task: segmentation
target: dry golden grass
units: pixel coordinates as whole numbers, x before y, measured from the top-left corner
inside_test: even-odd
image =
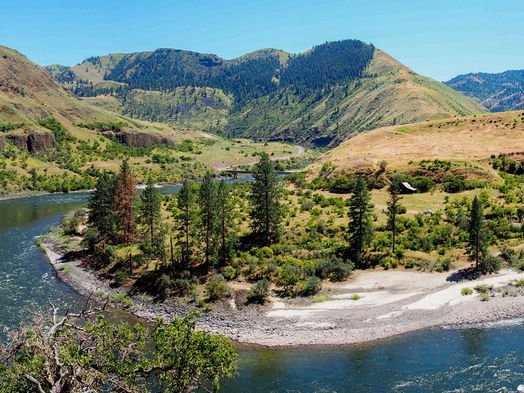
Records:
[[[478,163],[487,170],[486,160],[492,155],[524,152],[524,117],[521,112],[491,113],[490,114],[438,121],[433,121],[400,126],[384,127],[355,136],[324,155],[310,168],[314,174],[324,162],[331,162],[341,171],[352,171],[372,168],[377,169],[382,161],[386,161],[390,168],[403,168],[410,162],[439,159],[465,163]]]

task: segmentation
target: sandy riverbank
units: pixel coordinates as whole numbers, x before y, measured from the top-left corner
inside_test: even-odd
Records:
[[[273,299],[266,307],[243,307],[241,311],[212,311],[203,313],[199,326],[209,331],[225,335],[238,342],[271,346],[324,345],[338,345],[368,342],[430,327],[453,325],[467,325],[482,322],[490,322],[524,317],[524,290],[512,287],[515,296],[498,294],[487,301],[481,301],[478,292],[468,296],[461,295],[462,288],[472,288],[481,284],[501,288],[518,279],[524,279],[524,274],[506,270],[496,275],[486,276],[473,281],[457,281],[453,272],[443,273],[425,273],[410,271],[369,271],[357,272],[345,283],[325,285],[323,301],[315,303],[292,300]],[[81,267],[80,261],[67,261],[51,243],[44,240],[41,245],[60,278],[83,295],[96,294],[100,297],[113,297],[118,293],[125,294],[125,290],[111,288],[108,282],[98,279],[94,273]],[[133,305],[126,310],[139,317],[151,321],[159,317],[167,319],[187,312],[189,307],[179,304],[156,303],[144,296],[132,297]],[[358,300],[353,300],[356,293],[360,296]]]

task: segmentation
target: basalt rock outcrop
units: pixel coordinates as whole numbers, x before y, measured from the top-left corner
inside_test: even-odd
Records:
[[[115,132],[112,131],[103,133],[103,135],[113,140],[131,147],[148,147],[154,145],[159,145],[161,144],[171,146],[175,146],[175,141],[167,137],[156,134],[148,133],[144,133],[127,130],[123,130]]]
[[[51,132],[31,130],[32,131],[25,131],[20,133],[8,134],[7,137],[13,144],[19,148],[27,151],[31,153],[40,154],[44,154],[48,149],[56,148],[57,144],[55,137]],[[2,147],[1,141],[0,143],[0,147]]]

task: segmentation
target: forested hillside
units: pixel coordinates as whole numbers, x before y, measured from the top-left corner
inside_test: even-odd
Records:
[[[357,40],[345,40],[319,45],[304,53],[293,54],[273,49],[260,50],[232,60],[226,60],[214,55],[170,49],[161,49],[150,52],[93,57],[74,67],[51,66],[47,69],[75,94],[97,104],[137,118],[178,124],[235,137],[241,136],[272,140],[295,141],[323,146],[337,144],[352,134],[380,126],[479,113],[484,110],[480,105],[438,82],[418,75],[371,45]]]
[[[492,112],[497,112],[524,109],[524,70],[511,70],[505,72],[496,74],[484,73],[474,73],[458,76],[445,83],[455,89],[475,99]]]

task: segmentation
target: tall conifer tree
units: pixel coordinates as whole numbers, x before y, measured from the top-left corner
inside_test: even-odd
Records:
[[[218,234],[218,261],[221,266],[226,265],[232,253],[235,240],[234,233],[233,210],[233,205],[231,199],[230,186],[223,180],[218,184],[217,191],[217,201],[216,206]]]
[[[88,225],[97,231],[102,240],[107,241],[114,241],[117,237],[117,230],[118,226],[117,221],[116,198],[117,188],[117,178],[114,174],[104,173],[99,177],[94,190],[89,199],[88,206],[89,210],[88,219]]]
[[[177,195],[177,204],[178,212],[175,217],[178,234],[178,244],[180,248],[182,268],[187,269],[191,267],[192,259],[194,248],[195,226],[196,217],[195,206],[195,194],[193,186],[189,181],[185,180],[182,185]]]
[[[145,189],[140,196],[141,202],[139,212],[139,218],[140,222],[144,227],[146,236],[146,240],[149,244],[150,250],[153,254],[160,258],[163,256],[164,250],[164,233],[161,212],[161,195],[157,188],[155,188],[154,183],[151,178],[149,178]]]
[[[274,164],[266,153],[262,153],[259,163],[256,164],[253,172],[254,180],[251,186],[251,193],[250,197],[252,205],[250,213],[252,224],[252,230],[255,237],[261,245],[269,245],[278,241],[281,233],[281,219],[282,215],[281,208],[281,199],[283,190],[275,168]]]
[[[372,213],[372,206],[370,202],[371,198],[365,181],[362,176],[358,176],[353,193],[350,199],[349,212],[349,223],[348,227],[349,247],[350,257],[355,264],[359,265],[363,265],[364,256],[365,252],[371,241],[373,236]]]
[[[207,172],[200,183],[198,198],[201,233],[201,238],[204,245],[204,257],[206,267],[208,267],[216,254],[217,232],[217,185],[211,172]]]
[[[136,193],[135,178],[130,167],[127,159],[122,162],[119,175],[118,174],[117,187],[116,204],[121,232],[120,241],[125,244],[129,244],[135,239],[136,233],[135,210],[135,201]]]
[[[387,202],[387,224],[388,228],[391,233],[391,238],[392,254],[395,254],[396,250],[397,224],[397,218],[400,213],[401,209],[400,201],[402,198],[400,194],[400,179],[397,177],[393,177],[388,188],[389,198]]]
[[[488,240],[483,208],[481,202],[476,195],[471,205],[469,224],[468,230],[469,236],[467,244],[467,248],[470,259],[475,262],[475,268],[479,270],[479,264],[483,258],[487,255]]]

